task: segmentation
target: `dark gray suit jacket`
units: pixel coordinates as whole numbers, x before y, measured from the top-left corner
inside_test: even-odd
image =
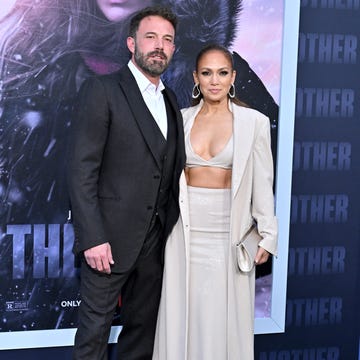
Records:
[[[73,137],[68,166],[68,178],[75,237],[74,252],[79,253],[89,248],[106,242],[110,243],[115,263],[112,271],[121,272],[129,269],[138,256],[148,229],[154,209],[161,177],[161,166],[160,149],[156,138],[149,127],[154,120],[144,101],[134,78],[127,66],[114,74],[91,78],[84,83],[79,93],[79,98],[73,131]],[[178,197],[179,191],[179,177],[185,162],[185,156],[182,118],[174,95],[170,89],[166,88],[164,93],[174,111],[175,116],[168,120],[176,122],[177,132],[177,149],[172,188],[168,203],[167,216],[164,232],[165,239],[179,217]]]

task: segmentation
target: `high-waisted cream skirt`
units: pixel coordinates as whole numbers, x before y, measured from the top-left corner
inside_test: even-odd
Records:
[[[226,359],[227,319],[227,272],[230,220],[231,189],[214,189],[200,188],[188,186],[188,190],[190,214],[190,271],[189,318],[188,360],[219,360]]]

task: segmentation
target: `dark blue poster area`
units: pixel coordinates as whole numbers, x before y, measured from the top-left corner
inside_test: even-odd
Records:
[[[303,0],[301,2],[295,129],[291,210],[291,218],[285,334],[256,338],[256,358],[260,360],[277,360],[304,359],[311,360],[360,359],[359,340],[359,315],[360,289],[359,285],[360,263],[360,213],[359,209],[360,175],[360,51],[360,1]]]

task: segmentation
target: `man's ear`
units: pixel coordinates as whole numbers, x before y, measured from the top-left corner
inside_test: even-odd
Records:
[[[135,51],[135,39],[132,37],[128,37],[127,40],[127,46],[129,50],[133,55]]]

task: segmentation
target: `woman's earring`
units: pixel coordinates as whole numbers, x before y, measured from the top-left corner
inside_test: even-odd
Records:
[[[228,93],[229,97],[233,99],[235,96],[235,88],[234,84],[231,84],[231,86]]]
[[[201,93],[200,89],[199,84],[195,84],[192,91],[192,97],[193,99],[197,99],[200,95]]]

